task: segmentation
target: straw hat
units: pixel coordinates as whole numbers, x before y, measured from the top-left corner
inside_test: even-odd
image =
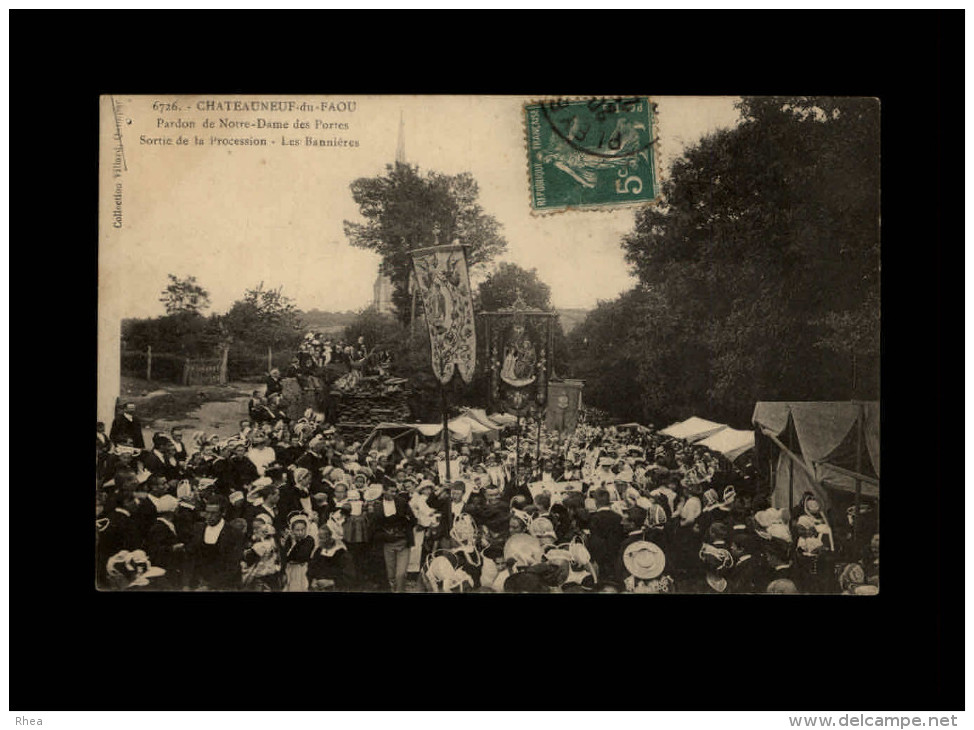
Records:
[[[504,546],[504,559],[513,559],[516,565],[523,567],[534,565],[541,562],[542,554],[542,547],[539,541],[535,536],[524,533],[518,533],[509,537]]]
[[[383,493],[383,488],[381,484],[374,483],[368,486],[364,491],[362,496],[365,501],[374,501],[381,498]]]
[[[656,578],[663,573],[665,565],[665,555],[662,549],[654,543],[647,541],[637,541],[626,547],[623,556],[623,561],[626,568],[634,577],[644,580]]]

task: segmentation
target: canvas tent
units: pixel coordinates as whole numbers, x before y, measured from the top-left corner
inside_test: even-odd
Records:
[[[733,461],[746,452],[753,448],[755,443],[755,436],[753,431],[738,430],[727,427],[700,441],[698,445],[719,453],[725,456],[729,461]]]
[[[650,432],[651,429],[638,423],[634,422],[615,425],[614,428],[617,430],[635,430],[641,432]]]
[[[880,411],[878,402],[761,402],[757,403],[752,418],[759,441],[765,441],[761,450],[767,458],[773,481],[772,506],[789,508],[799,501],[804,491],[811,491],[828,507],[835,501],[854,493],[857,502],[862,496],[878,499],[880,473]]]
[[[684,440],[690,443],[695,443],[704,439],[728,427],[726,425],[716,423],[697,417],[692,417],[684,421],[672,425],[661,431],[660,433],[667,436]]]
[[[442,434],[443,423],[420,423],[412,424],[393,422],[385,422],[377,425],[362,444],[361,451],[366,452],[377,447],[377,443],[383,447],[378,449],[387,453],[393,448],[401,452],[408,448],[416,449],[419,437],[432,438]],[[485,415],[481,418],[474,408],[469,410],[448,422],[451,442],[469,443],[475,438],[495,439],[503,426],[497,424],[487,425],[494,422]]]

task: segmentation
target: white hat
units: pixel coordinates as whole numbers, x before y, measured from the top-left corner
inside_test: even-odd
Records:
[[[177,498],[167,494],[159,498],[156,505],[157,511],[159,514],[172,513],[177,509],[179,502]]]
[[[623,562],[630,574],[639,579],[646,580],[656,578],[663,573],[665,565],[665,555],[662,549],[654,543],[647,541],[637,541],[627,546],[623,555]]]
[[[537,564],[541,562],[542,554],[542,546],[535,536],[524,533],[517,533],[509,537],[504,545],[503,554],[505,559],[514,559],[516,564],[523,567]]]

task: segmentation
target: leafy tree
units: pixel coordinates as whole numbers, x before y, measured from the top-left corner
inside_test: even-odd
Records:
[[[167,315],[186,313],[199,315],[210,306],[209,293],[199,284],[194,276],[190,276],[180,279],[172,274],[168,274],[169,283],[163,291],[159,301],[165,305]]]
[[[265,289],[263,281],[255,287],[246,291],[243,299],[234,303],[224,318],[224,326],[229,338],[235,343],[267,348],[269,353],[276,349],[296,346],[300,340],[302,323],[298,312],[292,300],[282,293],[282,286],[275,289]]]
[[[401,328],[395,318],[388,314],[379,312],[375,307],[370,306],[357,315],[353,321],[344,328],[344,340],[348,342],[357,342],[359,337],[363,337],[367,348],[379,347],[391,350],[400,343]]]
[[[676,160],[663,187],[664,205],[638,212],[635,228],[622,242],[626,255],[641,283],[641,289],[609,308],[621,324],[610,330],[613,340],[623,342],[635,371],[645,418],[681,418],[695,413],[747,425],[755,400],[832,400],[850,397],[852,357],[856,358],[855,395],[864,398],[878,398],[879,206],[879,114],[876,100],[809,97],[747,98],[740,103],[741,121],[736,128],[710,134]],[[582,334],[595,335],[606,313],[595,310]],[[575,370],[586,365],[580,356]]]
[[[181,312],[174,314],[155,318],[122,320],[122,343],[125,350],[144,351],[149,345],[157,355],[166,354],[175,354],[190,357],[212,357],[222,341],[221,316],[213,314],[206,318],[191,312]]]
[[[527,270],[514,263],[500,262],[478,287],[477,292],[479,307],[482,311],[494,311],[512,306],[516,300],[518,292],[528,308],[550,310],[550,287],[538,278],[536,269]]]
[[[390,277],[394,288],[392,300],[401,322],[408,323],[410,316],[409,278],[412,268],[410,250],[457,241],[467,247],[468,264],[472,267],[488,262],[506,249],[506,242],[500,233],[500,225],[493,216],[486,214],[477,202],[479,191],[477,184],[469,173],[450,176],[431,171],[421,176],[417,167],[398,163],[387,167],[386,175],[372,178],[360,178],[350,184],[352,195],[366,223],[344,222],[345,233],[352,245],[374,251],[382,257],[381,272]]]

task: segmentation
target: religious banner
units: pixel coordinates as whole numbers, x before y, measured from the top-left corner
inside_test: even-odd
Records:
[[[446,384],[452,379],[455,364],[464,382],[470,383],[474,375],[476,363],[476,339],[473,310],[465,253],[461,245],[447,245],[415,250],[411,252],[418,289],[423,302],[430,338],[432,370],[441,383]]]
[[[577,422],[578,414],[581,407],[581,395],[584,382],[576,380],[567,380],[559,382],[550,382],[548,388],[548,400],[546,412],[546,427],[549,432],[558,432],[564,434],[570,434],[574,432]]]
[[[512,413],[526,414],[530,410],[541,412],[547,400],[549,378],[551,370],[550,356],[553,339],[552,325],[557,314],[540,310],[528,310],[519,296],[513,307],[505,310],[483,313],[487,327],[488,368],[490,375],[488,401],[490,407],[499,406]]]

